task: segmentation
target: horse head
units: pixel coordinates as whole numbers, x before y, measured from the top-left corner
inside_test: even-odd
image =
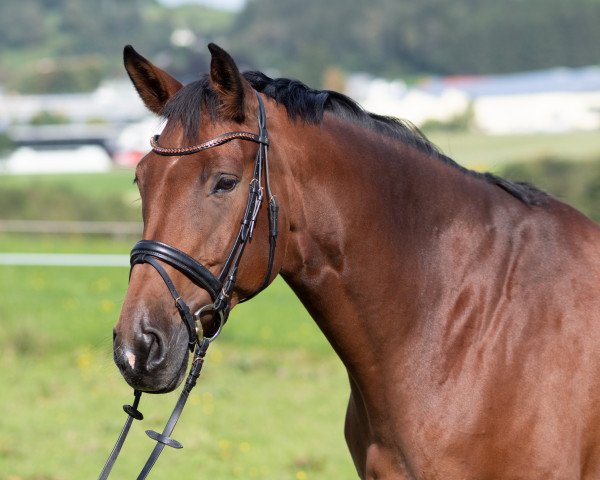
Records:
[[[129,46],[124,51],[125,69],[148,110],[167,119],[164,130],[152,143],[153,148],[137,166],[135,179],[141,196],[144,227],[143,238],[132,251],[132,267],[129,286],[114,334],[114,359],[126,381],[138,391],[167,392],[176,388],[185,375],[189,348],[195,340],[194,321],[201,337],[213,336],[232,307],[257,293],[270,283],[282,266],[281,248],[274,249],[278,224],[285,225],[285,211],[279,214],[275,200],[270,191],[266,153],[268,143],[263,100],[239,71],[230,55],[212,43],[209,47],[212,55],[209,74],[198,81],[185,86],[166,72],[154,65]],[[201,313],[204,309],[219,310],[220,315]]]

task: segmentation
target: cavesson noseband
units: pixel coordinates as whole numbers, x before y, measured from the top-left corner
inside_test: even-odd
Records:
[[[130,258],[131,270],[136,264],[148,263],[160,274],[174,300],[175,304],[188,332],[190,350],[195,352],[189,374],[177,403],[162,433],[146,430],[147,435],[157,442],[137,480],[145,479],[165,446],[182,449],[182,445],[170,436],[181,414],[190,392],[199,376],[208,346],[219,334],[228,316],[230,309],[230,297],[236,282],[238,269],[245,247],[252,236],[263,199],[263,173],[268,202],[269,236],[269,254],[265,276],[259,288],[240,302],[246,301],[255,296],[269,284],[273,269],[277,234],[278,206],[270,188],[267,151],[269,142],[266,125],[266,115],[264,105],[260,95],[256,93],[258,101],[258,134],[241,131],[230,132],[198,145],[179,148],[168,148],[158,145],[159,135],[152,137],[150,142],[153,152],[165,156],[177,156],[190,155],[218,146],[235,139],[251,141],[260,144],[255,159],[253,177],[250,183],[247,203],[238,235],[218,277],[191,256],[167,244],[153,240],[140,240],[133,247]],[[213,303],[201,307],[193,314],[176,289],[162,263],[168,264],[181,272],[195,284],[207,291]],[[123,407],[128,416],[120,435],[100,475],[99,480],[107,478],[126,438],[133,419],[141,420],[143,416],[137,409],[142,392],[134,391],[134,403]],[[205,336],[200,320],[203,315],[212,312],[218,323],[216,329],[210,336]]]

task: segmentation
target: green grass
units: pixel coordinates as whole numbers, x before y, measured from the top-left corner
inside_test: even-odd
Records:
[[[517,135],[491,136],[467,132],[443,132],[438,131],[429,133],[428,137],[446,154],[459,163],[469,168],[494,171],[509,163],[524,162],[550,157],[576,161],[600,159],[600,134],[596,132],[575,132],[560,134]]]
[[[23,175],[0,175],[0,218],[7,219],[62,220],[96,221],[141,221],[141,203],[137,188],[133,183],[133,172],[129,170],[115,170],[104,174]]]
[[[86,236],[78,234],[66,235],[41,234],[37,235],[10,233],[0,233],[0,252],[15,253],[94,253],[129,254],[135,240],[135,237],[130,240],[115,239],[108,236],[101,235],[97,236]]]
[[[345,446],[342,431],[347,385],[340,365],[334,358],[315,355],[300,348],[275,352],[263,351],[255,347],[234,347],[223,341],[214,344],[209,352],[201,380],[194,391],[173,436],[185,445],[182,451],[167,450],[157,465],[152,478],[209,478],[213,479],[250,478],[272,479],[333,478],[356,478]],[[120,405],[131,400],[131,392],[117,373],[110,358],[110,348],[107,342],[101,349],[84,344],[61,356],[3,355],[4,387],[0,393],[0,403],[4,416],[0,442],[0,479],[65,479],[96,478],[113,444],[125,418]],[[135,478],[153,445],[142,432],[146,429],[161,430],[176,401],[176,393],[158,396],[144,395],[140,408],[145,416],[144,422],[136,422],[114,472],[113,478]]]
[[[88,197],[101,199],[115,195],[134,198],[139,197],[137,187],[133,184],[134,174],[133,170],[127,169],[116,169],[108,173],[102,174],[82,174],[78,173],[66,174],[22,175],[0,175],[0,190],[6,188],[16,188],[28,190],[38,189],[42,186],[63,187],[71,189]]]
[[[343,438],[343,421],[348,391],[345,370],[307,314],[285,284],[279,280],[260,296],[235,310],[221,337],[210,348],[203,374],[173,435],[186,446],[183,451],[166,450],[158,463],[152,478],[292,479],[357,478]],[[111,333],[127,286],[127,268],[7,267],[0,267],[0,359],[2,366],[0,406],[3,416],[0,431],[0,480],[64,480],[96,477],[120,430],[125,417],[120,405],[131,401],[131,392],[112,363]],[[153,445],[143,432],[146,428],[161,430],[177,398],[175,394],[143,397],[141,407],[146,420],[135,424],[113,474],[114,478],[132,478],[138,473]],[[124,241],[106,249],[106,240],[82,243],[68,239],[58,242],[48,239],[36,251],[125,252],[130,248]],[[22,236],[4,236],[0,241],[0,251],[30,250]]]

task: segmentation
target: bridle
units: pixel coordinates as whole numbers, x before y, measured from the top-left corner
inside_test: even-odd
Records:
[[[146,478],[165,445],[175,448],[182,448],[181,444],[170,437],[189,395],[199,376],[208,346],[216,339],[227,319],[231,308],[230,298],[236,283],[239,265],[246,246],[252,237],[263,199],[263,176],[268,200],[269,240],[269,254],[265,276],[259,288],[239,303],[249,300],[266,288],[272,276],[277,236],[278,206],[271,190],[267,154],[269,142],[266,124],[266,115],[263,100],[257,91],[258,107],[258,134],[241,131],[228,132],[196,146],[177,148],[168,148],[158,145],[159,135],[151,138],[152,151],[163,156],[182,156],[194,154],[218,146],[235,139],[251,141],[260,144],[255,158],[253,177],[250,183],[248,198],[240,229],[229,254],[219,275],[215,276],[206,267],[189,255],[167,244],[153,240],[139,240],[132,249],[130,259],[131,271],[136,264],[148,263],[158,272],[165,283],[188,332],[190,349],[194,354],[191,368],[178,401],[162,433],[146,430],[147,435],[157,442],[137,480]],[[179,294],[162,263],[166,263],[182,273],[195,284],[203,289],[210,295],[212,303],[201,307],[192,314],[190,308]],[[134,419],[141,420],[144,416],[137,410],[142,392],[135,390],[133,405],[127,405],[123,407],[128,416],[120,435],[98,479],[107,479],[119,453]],[[201,324],[201,316],[211,313],[217,321],[216,329],[206,337]]]
[[[154,136],[151,140],[151,145],[154,152],[164,156],[181,156],[194,154],[218,146],[235,139],[251,141],[260,144],[255,160],[253,177],[250,183],[248,198],[240,229],[230,252],[218,277],[214,276],[206,267],[187,254],[169,245],[153,240],[141,240],[135,244],[131,252],[131,266],[142,263],[148,263],[156,269],[163,279],[175,301],[176,306],[188,330],[190,349],[194,347],[198,336],[202,336],[202,328],[200,322],[200,313],[211,311],[220,318],[220,325],[226,321],[230,307],[230,297],[236,282],[238,269],[245,247],[252,236],[263,198],[263,172],[269,203],[268,207],[269,227],[269,254],[266,272],[260,287],[253,293],[240,301],[246,301],[254,297],[268,285],[272,272],[274,260],[277,233],[278,206],[271,190],[269,175],[267,149],[269,141],[266,126],[266,116],[263,101],[257,92],[258,106],[258,134],[240,131],[226,133],[199,145],[181,148],[169,148],[161,147],[158,142],[159,136]],[[189,309],[175,288],[167,273],[157,260],[167,263],[181,272],[196,284],[208,292],[213,303],[204,307],[192,315]]]

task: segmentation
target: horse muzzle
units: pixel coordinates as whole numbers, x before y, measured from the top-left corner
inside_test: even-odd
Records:
[[[150,317],[145,310],[132,315],[139,318],[129,318],[127,322],[120,321],[114,331],[113,340],[113,354],[115,363],[128,384],[135,389],[146,392],[161,393],[174,390],[181,382],[185,374],[188,360],[188,332],[182,324],[172,319],[164,319],[160,322],[151,322]],[[133,329],[119,329],[120,325],[124,324],[135,325]]]

